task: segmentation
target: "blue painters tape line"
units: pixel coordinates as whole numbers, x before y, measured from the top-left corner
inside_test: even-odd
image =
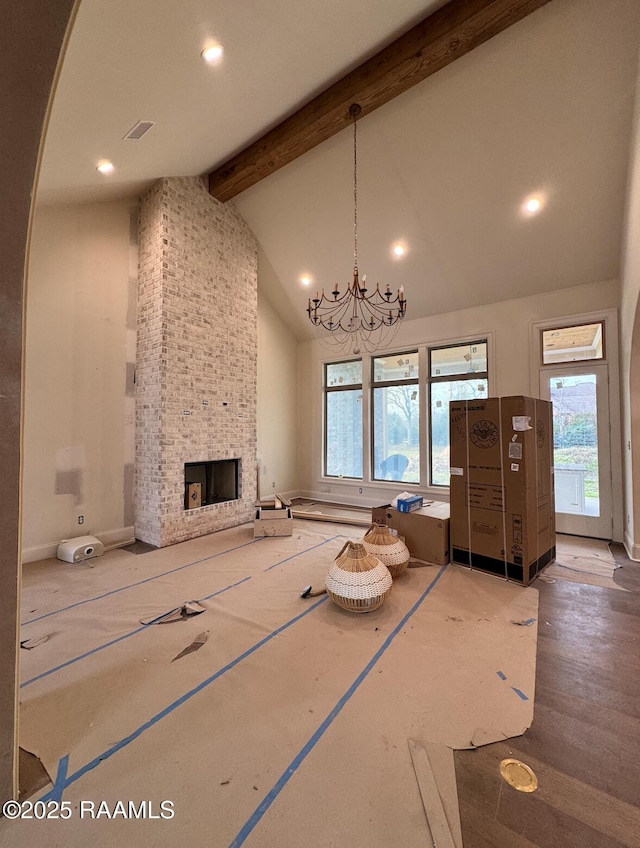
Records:
[[[21,683],[19,688],[21,689],[26,687],[41,679],[59,671],[98,652],[114,645],[143,631],[148,629],[148,625],[144,625],[138,628],[73,658]],[[236,583],[226,587],[211,594],[201,600],[207,600],[215,596],[223,593],[251,579],[251,577],[246,577]]]
[[[142,585],[168,575],[232,552],[252,544],[262,541],[261,536],[248,542],[172,569],[162,573],[119,588],[88,599],[82,600],[26,621],[21,624],[29,624],[68,610],[118,593],[137,586]]]
[[[535,622],[537,620],[534,618],[530,618],[526,620],[522,623],[526,626],[529,626]]]
[[[106,750],[70,776],[57,780],[52,790],[40,799],[44,801],[53,799],[53,792],[57,791],[56,800],[60,800],[65,789],[90,771],[125,747],[158,722],[207,687],[281,633],[315,610],[329,599],[324,597],[256,643],[215,673],[166,707],[126,737]],[[59,763],[58,771],[61,767],[62,758]]]
[[[285,770],[243,826],[230,844],[228,848],[240,848],[246,840],[292,777],[296,771],[324,734],[401,630],[436,585],[447,566],[442,566],[434,579],[413,606],[391,632],[385,641],[321,724]]]
[[[263,570],[266,572],[295,558],[303,554],[318,548],[340,537],[336,535],[298,553],[292,555],[284,559],[279,561]]]
[[[224,588],[225,589],[218,590],[212,593],[201,598],[200,600],[208,600],[227,591],[240,585],[252,579],[250,575],[238,581]]]
[[[524,701],[528,701],[529,699],[521,690],[517,688],[512,686],[512,690]]]
[[[48,796],[52,801],[60,802],[64,791],[69,759],[69,753],[60,759],[58,765],[55,781],[53,787],[48,794]]]
[[[501,671],[497,671],[497,675],[503,680],[505,680],[507,679],[505,674]]]

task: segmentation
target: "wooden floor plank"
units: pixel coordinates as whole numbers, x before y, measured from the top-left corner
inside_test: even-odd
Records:
[[[557,579],[552,583],[536,581],[540,599],[534,718],[531,728],[521,737],[470,751],[455,752],[457,783],[465,848],[618,848],[640,848],[640,638],[640,564],[630,562],[621,550],[612,548],[617,561],[624,563],[613,578],[629,592],[588,586]],[[535,768],[540,787],[534,793],[521,793],[504,783],[499,773],[500,760],[511,755]]]

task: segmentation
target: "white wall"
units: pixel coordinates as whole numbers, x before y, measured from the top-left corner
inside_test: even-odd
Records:
[[[133,408],[135,341],[136,254],[134,238],[137,210],[125,201],[90,205],[40,207],[36,210],[31,246],[27,295],[23,526],[23,558],[28,561],[54,555],[59,540],[87,534],[97,535],[107,544],[131,538],[134,434]],[[78,515],[84,515],[84,524],[78,524]]]
[[[523,395],[538,396],[538,385],[532,385],[531,369],[530,328],[534,322],[618,307],[619,288],[617,280],[570,288],[526,298],[419,319],[404,321],[393,344],[393,349],[400,351],[415,345],[445,343],[467,337],[490,337],[490,392],[491,396]],[[301,492],[306,496],[366,505],[385,502],[386,496],[397,494],[398,483],[364,484],[322,479],[321,468],[322,444],[322,363],[332,358],[329,352],[315,340],[300,345],[300,393],[299,408],[300,480]],[[438,499],[449,499],[441,489],[419,489]],[[618,423],[619,412],[612,409],[612,423]],[[409,310],[411,293],[407,291]]]
[[[274,493],[293,493],[299,488],[297,455],[298,447],[298,342],[265,297],[258,291],[258,411],[257,415],[258,431],[258,464],[260,497],[267,497]],[[259,254],[259,273],[260,277],[260,258]]]

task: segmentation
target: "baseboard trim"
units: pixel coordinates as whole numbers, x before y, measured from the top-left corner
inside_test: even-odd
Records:
[[[135,532],[132,526],[105,531],[92,534],[102,542],[106,551],[132,544],[135,540]],[[52,558],[56,558],[59,542],[49,544],[36,546],[23,549],[22,554],[22,563],[24,564]],[[88,535],[86,533],[78,535]]]
[[[624,546],[628,556],[631,560],[640,562],[640,545],[636,545],[625,530],[624,537]]]

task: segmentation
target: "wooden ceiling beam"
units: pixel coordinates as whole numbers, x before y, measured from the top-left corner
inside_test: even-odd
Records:
[[[229,200],[350,125],[349,106],[355,102],[361,104],[360,118],[376,109],[546,4],[551,0],[452,0],[431,15],[313,99],[244,150],[209,174],[209,192],[221,201]]]

